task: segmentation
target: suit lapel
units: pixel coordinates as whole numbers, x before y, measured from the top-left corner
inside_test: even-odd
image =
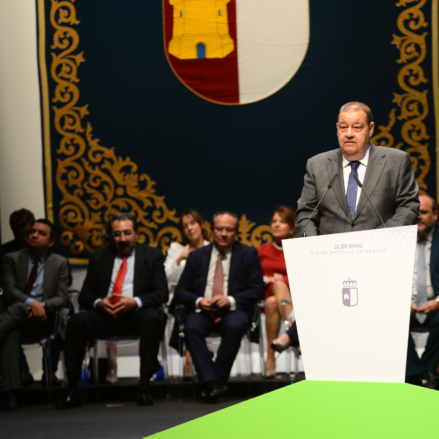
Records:
[[[232,249],[231,258],[229,269],[228,282],[228,292],[227,290],[228,295],[232,295],[229,293],[234,290],[231,288],[233,281],[236,277],[235,274],[240,258],[241,247],[239,243],[237,242],[236,241]]]
[[[430,277],[432,281],[434,278],[433,274],[434,274],[438,260],[439,246],[439,226],[435,225],[435,228],[432,240],[432,244],[430,258]]]
[[[386,161],[386,157],[385,152],[382,154],[378,153],[374,145],[370,144],[369,158],[365,176],[363,186],[364,190],[370,198],[375,187],[378,182],[384,168]],[[362,190],[358,188],[361,192],[355,215],[354,220],[355,221],[368,201],[365,195]]]
[[[105,279],[105,284],[103,287],[103,293],[102,297],[105,297],[108,293],[111,281],[112,273],[113,269],[114,261],[116,254],[115,250],[109,246],[108,251],[105,251],[102,260],[103,279]]]
[[[26,249],[20,253],[18,260],[17,267],[17,277],[19,289],[22,291],[24,290],[27,281],[28,273],[28,267],[29,261],[28,250]]]
[[[341,154],[341,150],[339,148],[332,157],[328,158],[327,169],[329,178],[328,183],[331,181],[335,174],[339,174],[338,175],[337,179],[332,189],[342,209],[346,215],[350,222],[351,220],[349,210],[347,204],[345,193],[343,173],[342,164]]]
[[[43,295],[44,299],[47,299],[51,296],[47,294],[52,291],[52,284],[54,277],[53,275],[54,271],[53,259],[51,256],[50,250],[46,255],[44,262],[43,288]]]
[[[205,291],[207,283],[207,280],[209,269],[212,253],[213,248],[213,244],[210,244],[210,245],[202,247],[201,262],[201,273],[203,273],[201,293],[201,296],[204,296]]]
[[[141,271],[143,266],[144,256],[143,247],[136,243],[135,250],[134,249],[135,255],[134,275],[133,286],[134,284],[133,292],[133,296],[137,297],[140,294],[137,294],[136,288],[139,284],[139,280]],[[111,268],[112,267],[114,263],[114,258],[113,261]]]

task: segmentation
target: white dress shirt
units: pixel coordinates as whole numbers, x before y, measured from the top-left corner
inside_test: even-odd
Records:
[[[370,147],[368,147],[366,152],[364,156],[358,160],[360,164],[357,170],[359,182],[363,183],[365,176],[368,163]],[[342,155],[343,159],[342,160],[343,175],[344,179],[345,195],[347,192],[348,182],[351,171],[350,161],[349,161]],[[361,189],[358,187],[357,191],[356,206],[357,207],[361,192]]]
[[[434,227],[430,234],[426,237],[425,248],[426,275],[427,285],[427,297],[429,300],[433,299],[436,295],[431,282],[430,269],[430,262],[431,254],[432,240],[434,231]],[[417,296],[417,264],[419,248],[419,243],[417,243],[416,248],[415,261],[413,281],[412,290],[412,301],[416,304]]]
[[[39,262],[37,270],[37,274],[29,296],[25,301],[25,305],[29,306],[34,301],[43,302],[43,293],[44,271],[44,266],[47,253],[39,258]],[[35,259],[36,259],[33,255],[29,253],[28,271],[27,278],[29,279],[31,272],[33,268]]]
[[[223,291],[224,297],[228,297],[230,304],[230,310],[236,310],[236,302],[233,296],[228,296],[228,283],[230,267],[230,263],[232,254],[232,249],[230,248],[224,252],[224,257],[222,258],[223,278]],[[212,299],[213,289],[213,285],[216,268],[218,262],[219,254],[220,254],[217,248],[213,244],[207,280],[204,298]],[[202,311],[200,310],[199,303],[202,299],[201,297],[196,300],[196,312]]]
[[[138,308],[142,308],[143,304],[139,297],[133,297],[134,287],[134,277],[135,255],[134,250],[127,258],[127,269],[124,280],[121,295],[132,298],[136,301]],[[123,261],[123,257],[120,255],[116,255],[114,262],[113,267],[110,285],[108,290],[107,297],[111,297],[113,292],[114,284],[118,273]],[[97,304],[103,299],[97,299],[94,303],[95,310],[97,308]]]

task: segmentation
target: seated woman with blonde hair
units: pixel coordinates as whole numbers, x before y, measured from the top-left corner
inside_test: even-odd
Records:
[[[274,350],[272,349],[271,345],[278,335],[282,314],[281,301],[284,299],[291,303],[291,298],[282,245],[282,240],[292,238],[294,233],[294,220],[295,214],[294,210],[286,206],[278,206],[271,215],[270,220],[271,231],[273,238],[273,242],[262,245],[257,248],[263,272],[263,276],[266,286],[265,303],[266,328],[267,334],[268,348],[266,366],[266,375],[269,379],[275,377],[276,363]],[[292,312],[292,305],[286,305],[286,315],[289,316]]]
[[[207,240],[209,234],[205,228],[204,220],[201,215],[196,210],[189,208],[184,211],[180,217],[179,222],[179,228],[182,238],[181,242],[174,242],[170,245],[165,262],[165,269],[171,301],[180,277],[183,272],[189,253],[194,250],[211,243]],[[185,377],[191,377],[190,360],[190,355],[188,350],[186,350],[186,362],[184,372]]]
[[[178,226],[181,233],[181,242],[174,242],[170,245],[165,262],[165,270],[168,282],[169,291],[171,299],[185,266],[187,257],[191,251],[209,244],[208,237],[208,233],[205,227],[204,221],[200,213],[190,207],[184,211],[180,217]]]

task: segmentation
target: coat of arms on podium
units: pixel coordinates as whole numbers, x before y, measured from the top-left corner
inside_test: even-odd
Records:
[[[349,279],[349,280],[343,282],[342,297],[343,301],[343,305],[350,307],[355,306],[358,304],[358,293],[357,282],[354,280]]]

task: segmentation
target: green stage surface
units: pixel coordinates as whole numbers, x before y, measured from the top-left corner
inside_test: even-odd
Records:
[[[438,437],[439,427],[433,414],[439,407],[439,392],[401,383],[334,382],[324,381],[303,381],[298,383],[216,412],[157,434],[152,437],[159,439],[191,439],[206,438],[210,439],[255,438],[356,438],[393,438]]]

